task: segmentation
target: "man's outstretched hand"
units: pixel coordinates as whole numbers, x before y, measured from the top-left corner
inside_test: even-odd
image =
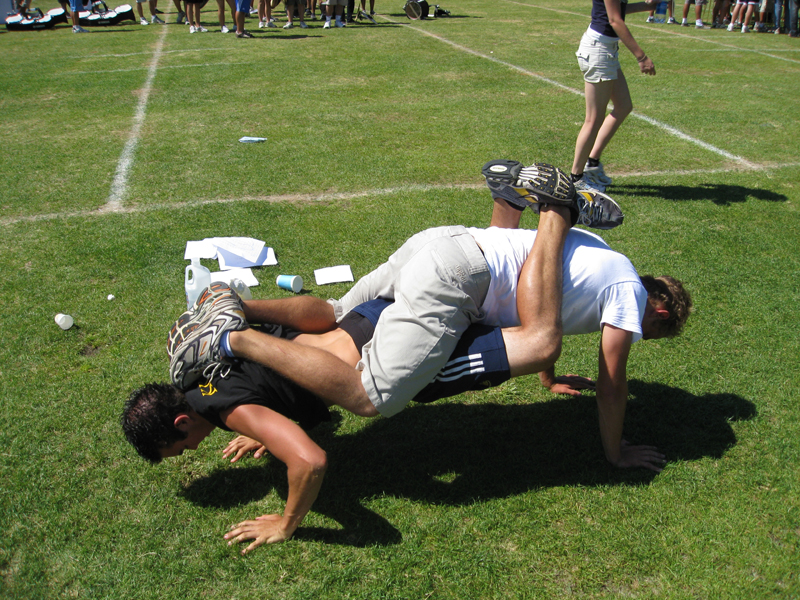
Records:
[[[661,454],[656,447],[643,445],[633,446],[623,439],[620,445],[620,458],[614,465],[620,468],[643,467],[657,472],[661,472],[666,461],[665,455]]]
[[[282,515],[271,514],[258,517],[254,520],[244,521],[232,527],[230,531],[224,535],[224,539],[228,541],[228,545],[253,539],[254,541],[240,552],[243,556],[263,544],[276,543],[284,541],[290,538],[294,531],[288,531],[284,528]]]

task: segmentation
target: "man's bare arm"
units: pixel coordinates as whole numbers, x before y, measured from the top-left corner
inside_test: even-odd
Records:
[[[233,527],[224,537],[231,544],[249,540],[255,540],[241,552],[245,554],[263,544],[283,541],[291,537],[317,498],[327,466],[326,454],[296,423],[268,408],[256,405],[240,405],[221,415],[226,425],[231,429],[263,444],[272,455],[286,464],[289,489],[287,500],[283,515],[275,514],[262,515],[255,520],[244,521]]]
[[[659,472],[664,462],[664,456],[651,446],[632,446],[622,439],[624,420],[628,393],[627,376],[627,362],[632,342],[632,333],[609,325],[603,325],[599,356],[599,372],[596,387],[601,439],[606,457],[612,464],[620,468],[631,467],[645,467]]]

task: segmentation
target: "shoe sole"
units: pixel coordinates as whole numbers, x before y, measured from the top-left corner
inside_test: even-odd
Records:
[[[523,208],[537,204],[553,204],[565,206],[573,206],[575,198],[575,189],[568,175],[554,166],[544,163],[539,163],[525,168],[520,162],[503,159],[498,159],[486,163],[482,168],[482,174],[485,178],[487,185],[493,194],[519,207]],[[526,183],[524,187],[518,186],[520,179]]]

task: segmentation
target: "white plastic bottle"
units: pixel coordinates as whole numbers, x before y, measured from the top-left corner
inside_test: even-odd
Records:
[[[205,267],[201,265],[198,258],[193,258],[191,264],[186,267],[185,272],[185,288],[187,308],[191,308],[194,303],[203,290],[207,288],[211,282],[210,271]]]
[[[668,2],[664,1],[660,1],[657,5],[655,13],[655,23],[665,23],[666,19],[667,8]]]

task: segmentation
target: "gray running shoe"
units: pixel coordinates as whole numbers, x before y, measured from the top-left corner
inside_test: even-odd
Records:
[[[579,191],[576,198],[577,212],[577,220],[575,224],[605,230],[614,228],[622,224],[624,216],[618,204],[610,197],[604,193],[593,190]]]
[[[568,175],[550,164],[538,163],[524,168],[520,162],[501,159],[486,162],[482,169],[482,173],[494,198],[500,198],[522,209],[540,204],[550,204],[566,206],[574,205],[575,189]]]
[[[226,331],[235,331],[248,329],[241,302],[237,294],[225,283],[215,282],[201,294],[194,306],[180,317],[171,330],[168,339],[167,349],[170,356],[170,378],[173,384],[181,390],[185,390],[202,378],[210,380],[221,371],[224,378],[230,368],[229,361],[221,355],[220,344],[221,336]]]

